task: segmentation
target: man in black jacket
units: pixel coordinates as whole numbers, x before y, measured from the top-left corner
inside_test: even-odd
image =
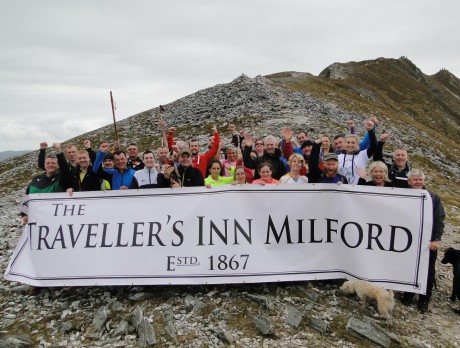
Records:
[[[60,150],[60,144],[54,144],[53,147],[57,154],[58,161],[61,178],[61,180],[65,186],[66,191],[71,195],[76,191],[96,191],[101,189],[102,180],[93,172],[91,163],[90,162],[90,158],[87,150],[79,150],[76,155],[77,159],[77,165],[71,170],[64,156],[64,155]]]
[[[67,163],[69,170],[74,169],[78,163],[77,153],[78,151],[77,147],[71,143],[66,145],[64,149],[64,153]],[[38,168],[45,170],[44,164],[45,166],[46,149],[48,148],[48,144],[45,141],[40,144],[40,150],[38,158]],[[88,152],[91,163],[94,163],[96,157],[96,153],[92,149],[90,140],[84,140],[83,143],[84,148]]]
[[[435,266],[437,255],[437,250],[439,249],[440,243],[444,228],[445,212],[439,196],[435,193],[431,191],[428,191],[432,199],[433,211],[433,223],[431,235],[431,240],[429,245],[430,251],[427,284],[426,295],[419,295],[418,308],[422,314],[427,312],[435,279]],[[408,185],[413,189],[424,189],[425,179],[425,174],[420,170],[414,169],[408,172]],[[414,293],[404,293],[402,301],[404,305],[410,305],[414,296]]]
[[[162,182],[163,180],[159,175],[158,180],[159,187],[169,186],[174,187],[181,187],[204,186],[204,179],[200,169],[192,167],[192,152],[188,149],[184,149],[179,152],[178,156],[179,160],[179,166],[176,167],[175,164],[165,165],[164,174],[164,183]]]
[[[128,160],[127,167],[132,169],[136,171],[144,168],[144,164],[138,154],[139,153],[137,145],[134,143],[130,143],[127,148],[128,154]]]
[[[267,162],[271,163],[272,167],[272,177],[278,181],[282,176],[286,174],[286,168],[283,161],[281,160],[282,152],[277,148],[276,139],[272,136],[267,136],[264,141],[265,149],[263,155],[252,159],[251,155],[253,140],[249,134],[245,134],[245,146],[243,152],[243,158],[244,166],[251,169],[255,169],[254,178],[259,180],[260,176],[257,170],[260,164]]]
[[[394,187],[406,188],[410,188],[408,181],[408,174],[412,167],[411,163],[410,163],[408,154],[406,149],[402,148],[397,148],[393,153],[393,163],[391,164],[386,163],[383,158],[383,146],[390,136],[387,134],[382,134],[378,142],[376,151],[373,158],[374,161],[381,161],[387,164],[388,170],[389,178]]]
[[[346,177],[338,173],[338,155],[335,153],[329,153],[323,156],[323,167],[322,171],[319,167],[319,158],[321,147],[321,139],[317,139],[314,143],[309,160],[308,166],[309,170],[308,175],[307,174],[309,183],[329,183],[344,184],[348,184]]]

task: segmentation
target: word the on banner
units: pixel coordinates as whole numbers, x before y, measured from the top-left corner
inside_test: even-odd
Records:
[[[248,185],[209,189],[203,188],[159,189],[75,193],[72,198],[65,194],[36,194],[27,196],[24,203],[29,219],[5,274],[6,279],[39,286],[186,284],[208,284],[291,281],[344,278],[365,279],[396,290],[425,293],[429,252],[428,248],[432,224],[432,202],[426,191],[344,185],[318,184],[268,186]]]

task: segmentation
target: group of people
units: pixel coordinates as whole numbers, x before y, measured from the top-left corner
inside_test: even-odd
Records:
[[[199,141],[195,139],[186,142],[175,139],[176,127],[171,127],[166,132],[164,120],[160,120],[161,140],[162,145],[154,152],[146,148],[141,157],[136,143],[129,143],[125,151],[106,142],[100,144],[97,154],[92,148],[89,140],[83,141],[83,148],[79,150],[75,144],[68,144],[63,150],[58,143],[53,144],[48,154],[48,143],[41,143],[38,164],[45,172],[32,179],[26,194],[58,192],[68,192],[71,196],[74,192],[85,191],[204,186],[211,188],[215,186],[254,184],[259,185],[325,183],[363,185],[420,189],[424,188],[425,175],[422,171],[412,168],[406,148],[394,149],[392,163],[386,163],[383,158],[383,148],[390,135],[383,133],[377,141],[376,130],[379,122],[375,117],[371,117],[363,123],[366,131],[361,141],[355,133],[355,123],[351,120],[347,121],[348,134],[339,134],[332,138],[324,134],[312,141],[304,130],[294,133],[290,127],[282,128],[280,142],[272,135],[256,139],[244,130],[238,132],[234,123],[227,126],[230,133],[226,145],[214,126],[205,152],[201,153]],[[433,228],[430,246],[430,257],[427,294],[419,297],[418,307],[422,313],[427,311],[434,280],[437,252],[443,231],[445,214],[440,198],[436,193],[429,191],[433,201]],[[413,294],[406,293],[403,298],[403,303],[410,305]],[[24,223],[28,222],[25,214]]]

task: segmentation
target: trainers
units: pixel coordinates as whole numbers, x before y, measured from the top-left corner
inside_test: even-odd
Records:
[[[421,314],[425,314],[428,310],[428,302],[424,301],[419,301],[418,304],[418,308],[421,313]]]

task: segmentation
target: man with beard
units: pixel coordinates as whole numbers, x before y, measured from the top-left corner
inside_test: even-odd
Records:
[[[189,149],[192,155],[192,164],[193,168],[196,168],[200,170],[203,178],[206,176],[206,173],[208,162],[215,157],[219,149],[220,145],[220,139],[219,134],[215,125],[212,129],[214,136],[211,148],[207,152],[203,154],[199,154],[200,148],[198,140],[191,140],[189,144]]]
[[[338,173],[338,158],[337,153],[331,152],[323,156],[323,167],[322,171],[318,168],[319,156],[321,148],[321,139],[317,139],[314,143],[309,162],[309,171],[308,175],[309,183],[327,183],[348,184],[347,179],[342,175]]]

